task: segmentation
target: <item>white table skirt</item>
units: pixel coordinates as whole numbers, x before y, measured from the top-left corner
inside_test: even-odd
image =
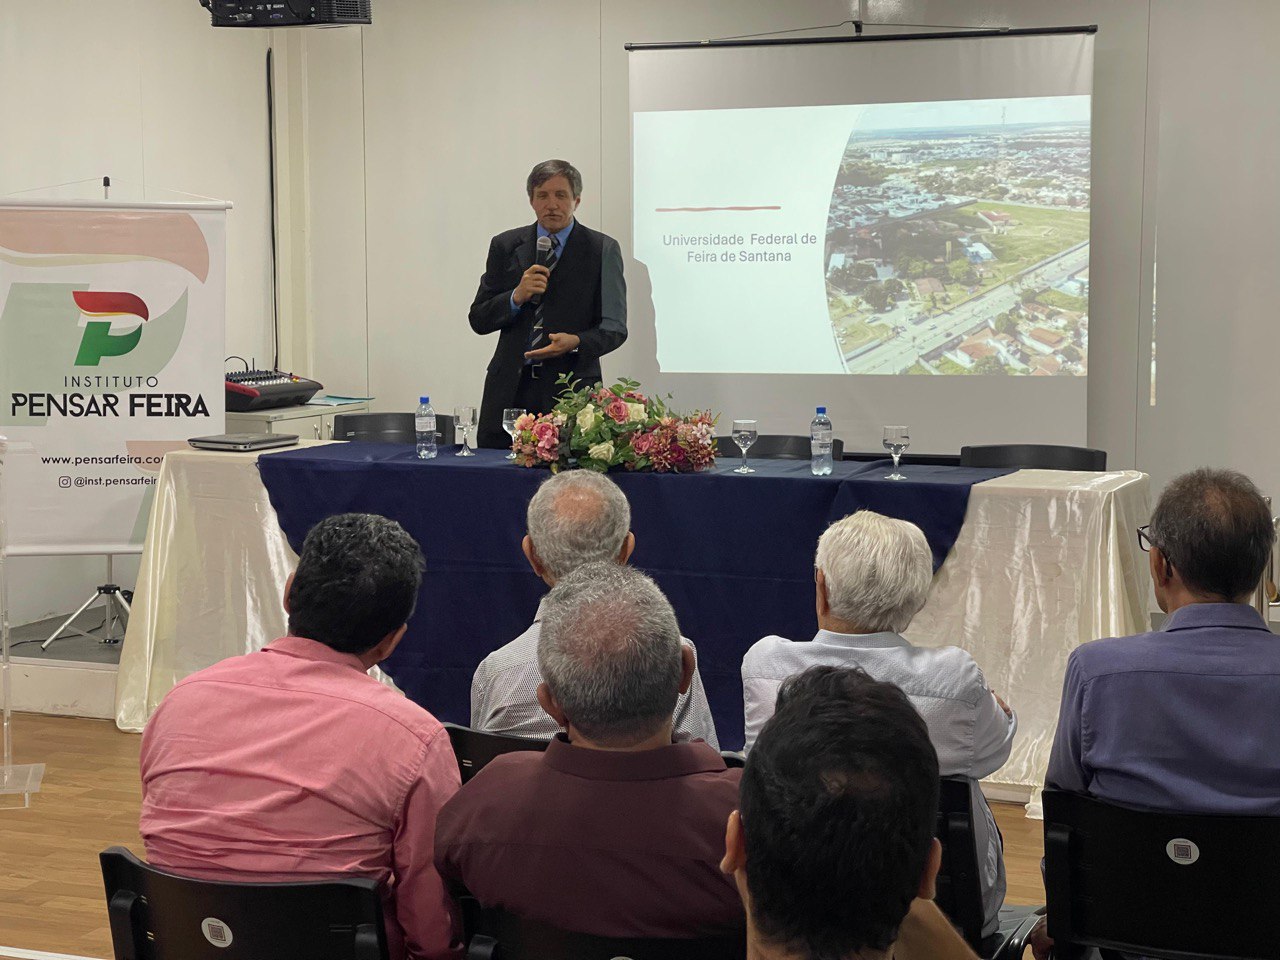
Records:
[[[1148,516],[1148,477],[1137,472],[1088,473],[1026,470],[974,486],[963,528],[933,587],[929,601],[906,634],[921,645],[957,644],[974,654],[992,686],[1019,712],[1019,731],[1010,761],[991,781],[1034,787],[1041,785],[1053,736],[1066,659],[1073,648],[1092,639],[1147,630],[1148,586],[1134,531]],[[161,470],[117,682],[116,719],[121,730],[140,731],[165,694],[183,677],[228,657],[253,651],[286,631],[281,592],[298,559],[287,544],[255,466],[257,455],[191,451],[169,453]]]
[[[929,600],[905,634],[920,646],[957,645],[972,653],[990,684],[1018,713],[1019,727],[1009,762],[987,782],[1042,787],[1057,720],[1066,660],[1076,646],[1100,638],[1149,631],[1149,585],[1145,557],[1137,544],[1136,527],[1148,521],[1149,481],[1145,474],[1133,472],[1095,473],[1025,470],[974,486],[958,540],[934,581]]]

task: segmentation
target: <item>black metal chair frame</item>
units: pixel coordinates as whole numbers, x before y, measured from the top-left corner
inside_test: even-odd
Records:
[[[463,783],[467,782],[496,757],[506,753],[526,751],[531,752],[544,752],[549,741],[493,733],[446,722],[442,724],[448,732]]]
[[[810,460],[812,455],[809,436],[775,435],[760,434],[747,453],[748,459],[773,460]],[[717,456],[724,459],[741,458],[742,454],[740,449],[731,437],[717,437]],[[833,438],[832,458],[836,461],[843,460],[843,441]]]
[[[416,437],[414,427],[415,413],[397,412],[356,412],[336,414],[333,421],[333,438],[337,440],[353,440],[405,444],[414,444]],[[451,415],[436,413],[437,444],[442,447],[454,445],[456,441],[455,421]],[[398,427],[390,430],[380,428],[370,433],[361,433],[361,422],[371,424],[398,422]],[[353,435],[345,435],[350,431]]]
[[[1046,788],[1044,792],[1045,868],[1049,934],[1055,941],[1054,956],[1071,960],[1086,956],[1091,948],[1166,960],[1258,960],[1280,956],[1269,918],[1274,915],[1276,900],[1276,863],[1280,858],[1280,817],[1238,817],[1151,812],[1108,803],[1092,797]]]
[[[464,923],[468,937],[466,960],[617,960],[745,960],[745,929],[727,937],[691,939],[614,938],[571,932],[546,924],[519,918],[503,910],[480,908],[472,898],[464,897],[459,899],[463,906]]]
[[[1000,930],[984,940],[982,934],[985,918],[970,782],[962,777],[943,777],[940,782],[940,798],[936,834],[942,845],[942,862],[937,882],[936,903],[958,929],[961,935],[972,948],[985,958],[1020,958],[1028,936],[1037,919],[1033,914],[1034,908],[1002,908]]]
[[[202,880],[178,876],[152,867],[122,847],[111,847],[99,855],[105,889],[115,960],[259,960],[267,955],[275,960],[388,960],[380,894],[374,880],[350,877],[317,882],[281,883],[247,883]]]
[[[995,468],[1008,467],[1034,469],[1073,470],[1098,472],[1106,470],[1107,456],[1105,450],[1063,445],[1039,444],[998,444],[990,445],[962,446],[960,453],[960,466]]]

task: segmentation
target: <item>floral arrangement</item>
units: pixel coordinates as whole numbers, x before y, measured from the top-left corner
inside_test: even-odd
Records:
[[[704,410],[685,416],[674,414],[662,400],[645,396],[635,381],[623,379],[608,389],[599,384],[584,388],[564,374],[556,383],[564,387],[552,412],[540,415],[526,414],[516,422],[512,448],[518,464],[526,467],[547,466],[554,472],[574,466],[604,472],[614,467],[661,472],[695,472],[713,466],[716,454],[714,430],[718,418]]]

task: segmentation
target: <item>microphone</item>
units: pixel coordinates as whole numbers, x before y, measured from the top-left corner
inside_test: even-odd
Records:
[[[540,265],[546,266],[551,256],[552,244],[550,236],[539,236],[536,242],[537,252],[536,263]],[[541,294],[534,294],[529,301],[536,305],[540,303],[542,298]]]

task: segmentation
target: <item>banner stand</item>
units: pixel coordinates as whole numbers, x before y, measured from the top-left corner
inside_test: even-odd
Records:
[[[225,350],[226,217],[231,203],[204,198],[177,202],[107,199],[101,199],[0,198],[0,472],[0,712],[3,716],[3,765],[0,769],[0,806],[28,806],[42,779],[44,764],[15,764],[12,743],[11,578],[14,558],[140,555],[155,480],[166,453],[186,446],[186,438],[225,430],[222,361]]]
[[[3,751],[0,764],[0,809],[30,807],[31,795],[39,792],[45,768],[43,763],[18,765],[14,763],[12,737],[12,712],[8,568],[9,551],[8,538],[8,487],[4,474],[6,455],[10,448],[18,445],[7,442],[0,436],[0,712],[3,716]]]

